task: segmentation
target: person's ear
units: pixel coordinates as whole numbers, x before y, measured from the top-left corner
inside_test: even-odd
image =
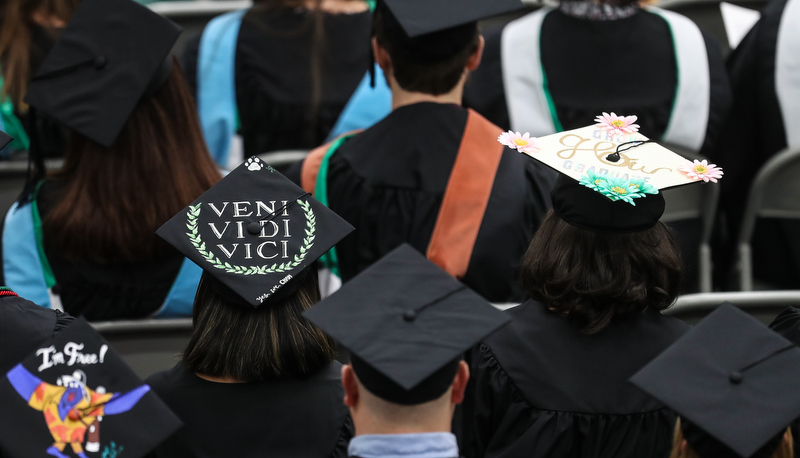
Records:
[[[345,406],[352,408],[358,403],[359,396],[359,392],[357,379],[351,365],[349,364],[342,367],[341,377],[345,395],[343,399]]]
[[[472,71],[476,70],[479,66],[481,62],[485,44],[484,36],[480,35],[477,49],[470,56],[467,62],[466,66],[467,70]]]
[[[391,59],[387,50],[377,42],[377,38],[372,36],[372,45],[373,53],[375,61],[385,73],[389,73],[391,69],[392,64]]]
[[[464,361],[460,361],[458,371],[454,380],[452,387],[451,400],[452,404],[459,404],[464,401],[465,390],[470,376],[468,364]]]

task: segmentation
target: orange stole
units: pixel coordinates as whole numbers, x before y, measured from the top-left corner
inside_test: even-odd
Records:
[[[426,255],[428,259],[456,278],[460,278],[465,275],[485,212],[504,148],[497,140],[502,130],[476,112],[470,109],[465,130],[447,186]],[[307,192],[314,193],[322,161],[331,145],[330,143],[312,150],[303,163],[301,174],[301,187]]]
[[[504,148],[496,139],[503,131],[470,108],[464,135],[447,186],[426,255],[428,259],[456,278],[460,278],[465,275],[488,203]]]

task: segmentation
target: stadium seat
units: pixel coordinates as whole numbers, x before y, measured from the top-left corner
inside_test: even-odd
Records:
[[[757,174],[751,187],[746,204],[737,242],[739,286],[742,291],[753,291],[753,279],[751,241],[758,218],[791,219],[800,220],[800,182],[797,178],[800,173],[800,149],[791,150],[787,149],[777,154],[764,164]]]
[[[136,372],[139,377],[144,378],[156,372],[172,368],[178,361],[178,356],[184,349],[190,337],[192,328],[192,321],[189,317],[175,319],[157,319],[129,320],[105,322],[95,322],[91,324],[109,343],[127,364]]]

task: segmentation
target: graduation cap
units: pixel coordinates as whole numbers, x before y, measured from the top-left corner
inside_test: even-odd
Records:
[[[0,150],[1,150],[14,140],[11,136],[2,131],[0,131]]]
[[[133,0],[83,0],[29,85],[25,102],[106,147],[111,147],[140,99],[156,91],[168,77],[172,63],[170,52],[180,33],[180,27]]]
[[[134,458],[144,456],[180,427],[181,422],[157,396],[136,375],[109,346],[107,342],[82,319],[78,319],[63,330],[53,339],[35,350],[24,360],[0,376],[0,403],[3,407],[3,414],[0,418],[0,447],[4,456],[14,457],[55,456],[86,458],[87,452],[97,456],[115,456],[124,451],[123,456]]]
[[[394,52],[400,52],[410,60],[423,63],[437,62],[454,56],[471,42],[476,32],[477,21],[494,16],[521,9],[523,5],[520,0],[380,0],[377,6],[382,16],[386,32]]]
[[[437,398],[446,392],[455,377],[461,355],[483,338],[508,322],[509,318],[442,270],[408,245],[403,244],[346,284],[338,291],[304,313],[306,318],[336,340],[351,352],[352,366],[362,385],[373,394],[392,403],[407,405],[420,404]]]
[[[295,279],[306,273],[306,269],[352,230],[352,226],[285,177],[256,157],[252,157],[231,172],[210,189],[157,230],[156,233],[205,270],[204,278],[211,277],[215,289],[231,301],[255,307],[270,300],[277,300],[291,292],[297,283]]]
[[[797,382],[800,378],[800,349],[750,316],[726,302],[630,379],[631,382],[660,401],[680,415],[685,439],[700,456],[720,458],[735,457],[741,458],[768,457],[776,450],[782,435],[790,423],[800,415],[800,393],[797,389]]]
[[[617,116],[613,113],[603,113],[594,125],[537,138],[511,131],[502,134],[498,139],[501,143],[528,155],[561,173],[551,193],[553,210],[568,223],[586,230],[603,233],[626,233],[642,231],[654,226],[664,212],[665,204],[661,190],[672,187],[698,182],[715,182],[722,177],[722,169],[705,161],[690,161],[638,133],[635,116]]]

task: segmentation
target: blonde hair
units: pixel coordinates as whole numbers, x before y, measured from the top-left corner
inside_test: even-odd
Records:
[[[680,418],[678,418],[675,428],[674,439],[672,449],[669,458],[710,458],[708,457],[700,457],[687,442],[685,448],[683,444],[685,440],[682,431]],[[794,458],[793,441],[791,431],[788,427],[784,438],[780,443],[777,450],[773,453],[772,458]]]

